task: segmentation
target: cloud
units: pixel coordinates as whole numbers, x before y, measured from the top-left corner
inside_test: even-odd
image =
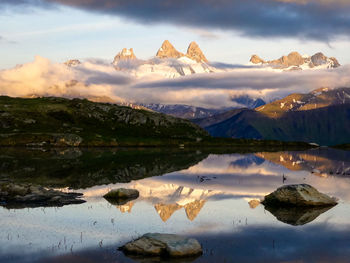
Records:
[[[5,37],[1,36],[0,37],[0,44],[4,43],[5,44],[17,44],[17,42],[15,41],[7,40]]]
[[[37,56],[33,62],[18,66],[14,68],[0,71],[0,95],[5,95],[15,97],[46,96],[55,96],[72,98],[75,97],[85,98],[108,97],[117,102],[125,101],[114,94],[111,86],[107,84],[109,79],[113,78],[113,82],[115,86],[122,86],[128,84],[131,80],[126,76],[112,69],[108,70],[105,66],[98,64],[86,63],[82,68],[78,70],[59,63],[53,63],[47,59]]]
[[[205,30],[209,28],[216,29],[237,31],[246,36],[253,37],[295,37],[328,41],[338,36],[348,36],[350,32],[350,2],[346,0],[242,0],[196,0],[192,1],[184,0],[173,1],[168,0],[56,0],[2,0],[1,5],[23,5],[42,6],[47,4],[68,6],[85,10],[124,17],[145,24],[162,23],[188,26]]]
[[[138,103],[186,104],[196,106],[214,108],[240,106],[231,100],[232,96],[248,95],[254,98],[262,98],[267,101],[285,96],[292,93],[305,93],[321,87],[339,87],[350,86],[350,66],[343,66],[339,68],[330,70],[315,70],[292,72],[274,72],[251,68],[232,68],[230,72],[198,74],[171,79],[136,78],[120,71],[116,71],[110,63],[102,60],[89,60],[78,66],[71,67],[58,63],[53,63],[47,59],[37,56],[34,61],[14,68],[0,71],[0,95],[24,97],[35,95],[40,96],[50,96],[95,98],[109,98],[107,101]]]
[[[201,90],[206,90],[227,91],[231,93],[250,93],[250,95],[261,96],[268,99],[271,99],[277,96],[284,96],[291,93],[303,93],[308,92],[320,87],[338,87],[350,85],[350,66],[348,65],[335,69],[313,70],[309,70],[294,72],[276,72],[259,69],[246,69],[238,68],[226,73],[204,74],[200,74],[188,77],[135,84],[137,88],[170,90],[172,91]]]

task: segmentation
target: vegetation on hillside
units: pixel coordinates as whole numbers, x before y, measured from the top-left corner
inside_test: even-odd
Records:
[[[69,147],[130,146],[149,146],[214,147],[276,147],[280,149],[284,147],[309,147],[304,143],[286,143],[274,141],[262,141],[238,139],[213,138],[203,129],[187,120],[145,110],[139,110],[112,104],[91,102],[83,99],[45,98],[26,99],[20,98],[0,97],[0,146],[61,147],[71,146]]]

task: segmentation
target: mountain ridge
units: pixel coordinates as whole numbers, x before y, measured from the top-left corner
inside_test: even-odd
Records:
[[[233,110],[206,118],[193,120],[193,122],[206,129],[212,136],[217,137],[242,138],[270,140],[295,141],[301,141],[323,145],[335,145],[349,143],[350,133],[350,88],[344,88],[332,89],[325,88],[318,89],[306,94],[292,94],[280,100],[278,100],[255,109],[247,109]]]
[[[296,70],[311,69],[319,67],[326,68],[336,68],[341,66],[337,59],[333,57],[326,57],[323,53],[319,52],[311,56],[303,56],[297,52],[293,51],[286,56],[284,55],[278,59],[267,61],[263,59],[256,54],[251,56],[250,62],[255,65],[262,65],[269,66],[275,69],[292,70]]]

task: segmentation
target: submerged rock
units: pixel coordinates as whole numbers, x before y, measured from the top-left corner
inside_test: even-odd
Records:
[[[332,208],[332,206],[320,207],[319,206],[313,207],[282,207],[266,206],[265,209],[267,210],[273,215],[280,221],[287,224],[294,225],[292,226],[304,225],[311,222],[317,218],[318,216]]]
[[[103,197],[108,201],[113,204],[119,205],[123,205],[127,203],[132,200],[137,199],[139,196],[139,191],[135,189],[131,189],[119,188],[120,189],[115,189],[110,191],[106,194]]]
[[[59,191],[44,188],[40,186],[36,186],[31,184],[16,184],[6,181],[2,181],[4,182],[0,182],[0,205],[9,208],[17,208],[38,207],[61,206],[72,204],[78,204],[86,202],[85,201],[77,198],[83,195],[79,193],[66,193]]]
[[[202,254],[202,248],[200,244],[196,239],[188,238],[182,236],[171,234],[148,233],[136,240],[128,243],[120,248],[124,253],[134,255],[151,256],[174,257],[188,257],[197,256]]]
[[[288,206],[298,206],[302,207],[323,206],[333,206],[337,204],[336,198],[330,197],[327,195],[319,192],[313,187],[309,185],[305,184],[297,184],[295,185],[289,185],[283,186],[279,188],[275,191],[266,196],[262,203],[266,206],[281,206],[279,207]]]

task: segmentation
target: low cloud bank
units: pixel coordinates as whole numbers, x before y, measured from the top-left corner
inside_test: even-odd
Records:
[[[76,97],[83,98],[97,99],[116,102],[147,103],[184,104],[212,108],[240,106],[230,100],[232,96],[248,95],[254,98],[262,98],[267,101],[285,96],[292,93],[306,93],[321,87],[328,87],[333,88],[350,86],[350,65],[328,70],[315,70],[292,72],[274,72],[256,69],[237,68],[225,73],[214,73],[200,74],[172,79],[135,78],[125,73],[115,70],[111,64],[100,60],[91,60],[73,68],[59,63],[53,63],[47,59],[37,56],[34,61],[14,68],[0,71],[0,94],[15,97],[46,96],[55,96],[72,98]]]

